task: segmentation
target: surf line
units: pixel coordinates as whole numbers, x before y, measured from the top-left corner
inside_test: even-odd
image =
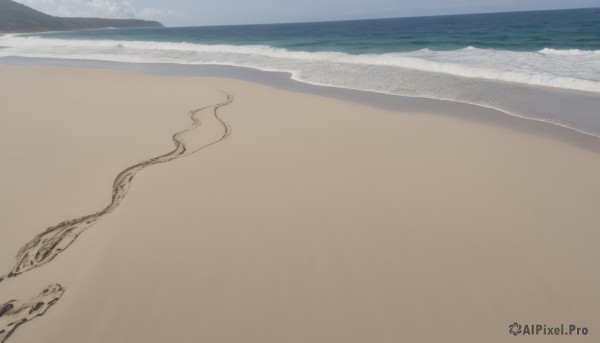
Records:
[[[20,249],[16,256],[17,263],[9,273],[4,276],[0,276],[0,282],[6,279],[15,277],[25,272],[41,266],[51,261],[74,242],[80,234],[99,222],[105,216],[111,213],[121,204],[127,193],[136,174],[143,169],[156,164],[165,163],[181,157],[190,155],[211,145],[221,142],[231,134],[231,128],[219,115],[219,109],[232,103],[234,99],[233,95],[223,92],[227,99],[220,103],[200,108],[189,112],[192,124],[187,128],[174,134],[172,138],[175,148],[167,153],[144,161],[131,166],[119,173],[114,180],[112,188],[112,200],[105,208],[98,212],[75,219],[67,220],[48,228],[43,232],[37,235]],[[201,123],[198,117],[200,113],[212,109],[213,116],[222,126],[224,131],[221,137],[192,151],[188,151],[185,141],[180,136],[199,127]]]

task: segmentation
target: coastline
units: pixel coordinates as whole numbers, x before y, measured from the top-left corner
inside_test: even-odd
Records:
[[[493,108],[450,100],[406,96],[328,86],[314,85],[292,79],[290,73],[264,71],[243,67],[215,65],[194,65],[131,63],[85,60],[70,60],[20,57],[2,57],[0,61],[0,65],[44,66],[53,67],[111,70],[166,76],[189,77],[214,77],[246,81],[300,93],[324,96],[334,99],[365,105],[384,110],[401,112],[407,111],[432,115],[451,116],[463,120],[481,122],[508,128],[521,132],[561,140],[585,149],[600,153],[600,137],[558,124],[531,118],[518,116]]]
[[[161,76],[111,70],[0,65],[4,94],[0,158],[5,166],[0,203],[7,213],[0,218],[0,274],[10,271],[18,249],[45,228],[101,210],[111,199],[111,182],[125,168],[173,150],[171,136],[189,126],[188,112],[224,101],[220,88],[236,97],[234,102],[222,109],[222,118],[233,130],[228,139],[191,156],[151,166],[138,174],[120,207],[88,230],[51,263],[0,283],[0,301],[29,299],[51,283],[59,283],[67,289],[61,299],[41,317],[21,326],[7,342],[154,342],[179,341],[242,342],[337,342],[414,341],[506,342],[508,325],[518,319],[550,324],[568,322],[589,326],[598,321],[597,233],[600,155],[585,144],[558,139],[532,123],[531,129],[491,110],[441,101],[401,98],[389,105],[385,96],[358,93],[311,88],[318,96],[227,78]],[[183,137],[191,148],[221,138],[222,126],[205,113],[199,133]],[[268,81],[300,87],[279,74]],[[376,108],[369,101],[391,107]],[[354,97],[352,103],[336,96]]]

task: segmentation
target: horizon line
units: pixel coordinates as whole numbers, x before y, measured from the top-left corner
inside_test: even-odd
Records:
[[[249,23],[233,24],[202,25],[166,26],[163,28],[182,28],[205,27],[243,26],[275,25],[296,24],[327,23],[358,21],[380,20],[393,19],[423,18],[434,17],[444,17],[459,16],[478,15],[495,14],[516,13],[539,12],[567,11],[570,10],[582,10],[591,9],[600,10],[600,6],[598,7],[585,7],[565,8],[530,10],[501,11],[495,12],[475,12],[467,13],[445,14],[420,15],[408,16],[386,17],[361,18],[351,19],[324,20],[304,21],[282,22]],[[138,18],[130,18],[134,20]]]

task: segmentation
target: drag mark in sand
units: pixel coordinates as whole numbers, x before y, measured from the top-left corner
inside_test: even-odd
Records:
[[[50,227],[36,236],[19,250],[16,256],[17,262],[13,269],[5,276],[0,278],[0,283],[6,278],[13,278],[22,273],[41,266],[51,261],[75,241],[80,234],[98,222],[106,215],[114,211],[124,199],[135,175],[143,169],[152,165],[168,162],[181,157],[189,155],[209,146],[217,143],[228,137],[231,131],[229,126],[219,117],[218,109],[231,103],[234,99],[232,95],[225,93],[226,98],[224,102],[198,109],[190,112],[192,123],[187,129],[175,133],[172,137],[175,148],[170,152],[136,164],[127,168],[118,174],[113,183],[112,192],[112,200],[105,208],[98,212],[75,219],[64,221],[55,226]],[[213,116],[222,126],[224,131],[221,137],[192,151],[188,151],[187,143],[180,137],[185,133],[198,128],[201,124],[198,116],[200,112],[212,110]],[[1,325],[0,330],[5,329]]]
[[[39,316],[41,316],[55,303],[60,299],[64,292],[64,288],[60,284],[55,284],[49,286],[45,289],[36,297],[24,302],[13,300],[0,305],[0,343],[4,343],[13,333],[19,325],[23,324]]]

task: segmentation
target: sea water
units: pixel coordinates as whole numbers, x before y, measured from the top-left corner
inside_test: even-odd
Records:
[[[24,35],[7,35],[0,37],[0,58],[9,56],[108,61],[134,63],[168,63],[192,65],[227,65],[290,73],[293,79],[311,84],[402,95],[458,101],[497,109],[516,116],[553,123],[600,137],[600,9],[540,11],[306,23],[170,28],[110,29]]]

